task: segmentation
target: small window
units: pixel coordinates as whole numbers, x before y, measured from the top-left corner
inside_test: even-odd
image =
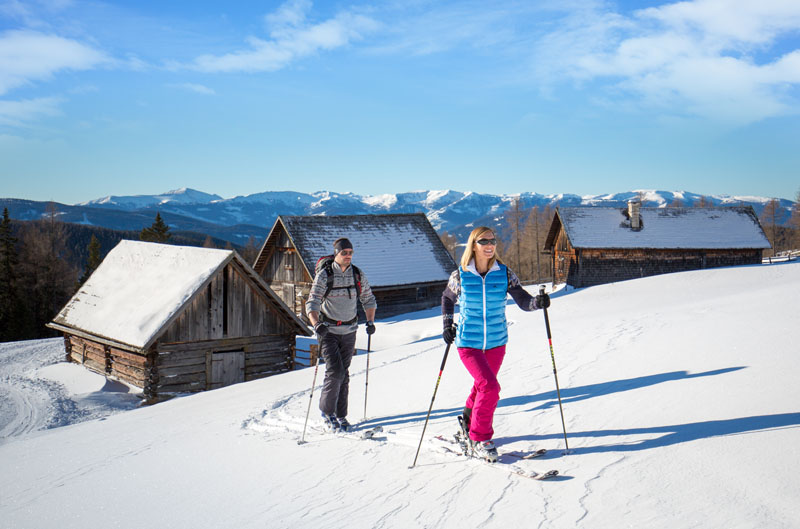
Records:
[[[417,301],[422,301],[426,299],[427,299],[427,288],[417,288],[417,290],[416,297]]]

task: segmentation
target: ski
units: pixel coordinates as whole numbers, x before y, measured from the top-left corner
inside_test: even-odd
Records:
[[[510,458],[515,457],[519,459],[523,459],[509,452],[507,453],[500,453],[500,459],[495,463],[489,463],[474,455],[470,449],[465,452],[461,449],[462,445],[458,442],[446,438],[442,436],[437,436],[433,438],[446,444],[442,447],[445,451],[454,455],[463,456],[469,459],[482,462],[487,466],[527,478],[537,480],[546,480],[556,478],[559,474],[558,470],[554,469],[542,472],[526,469],[514,463],[503,461],[503,457]],[[454,445],[459,445],[458,451],[450,447]],[[542,452],[542,449],[532,453]],[[540,455],[534,457],[542,457]],[[528,457],[525,459],[532,459]]]
[[[539,449],[532,452],[526,453],[516,451],[503,453],[498,453],[498,461],[493,463],[486,461],[488,466],[515,474],[526,478],[538,480],[545,480],[557,477],[560,473],[556,470],[551,470],[544,472],[539,472],[526,469],[515,464],[502,461],[503,457],[510,458],[516,458],[521,460],[532,459],[543,456],[547,453],[546,449]],[[480,461],[485,461],[476,455],[469,440],[466,427],[461,416],[458,416],[459,430],[453,437],[453,441],[441,436],[436,436],[435,439],[439,440],[452,445],[457,445],[461,452],[445,447],[448,452],[454,453],[473,459]]]
[[[536,450],[527,452],[515,450],[513,451],[498,451],[500,457],[507,456],[522,460],[529,460],[539,458],[544,456],[548,453],[547,449],[538,449]],[[461,450],[458,454],[463,455],[465,445],[454,439],[449,439],[438,434],[435,439],[451,445],[458,446]],[[455,438],[457,434],[453,436]]]

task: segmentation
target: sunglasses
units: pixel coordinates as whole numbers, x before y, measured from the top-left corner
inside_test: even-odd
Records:
[[[349,256],[353,255],[353,250],[343,250],[339,252],[339,253],[344,256]]]
[[[489,245],[497,246],[497,239],[495,238],[488,239],[482,238],[484,239],[480,239],[476,240],[476,243],[482,246]]]

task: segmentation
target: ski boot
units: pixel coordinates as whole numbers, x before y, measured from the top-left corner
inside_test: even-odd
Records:
[[[337,418],[339,426],[339,430],[342,432],[346,432],[350,431],[352,427],[345,417],[341,417],[343,418]]]
[[[472,444],[473,453],[475,457],[482,459],[490,463],[494,463],[498,461],[498,454],[497,449],[493,441],[490,440],[486,441],[474,441]]]
[[[335,433],[340,430],[340,423],[334,415],[328,415],[323,413],[322,416],[324,425],[326,430]]]

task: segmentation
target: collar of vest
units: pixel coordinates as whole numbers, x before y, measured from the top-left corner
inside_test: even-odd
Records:
[[[476,275],[480,276],[479,272],[477,271],[474,258],[472,258],[469,263],[466,270]],[[492,267],[487,273],[487,274],[494,271],[500,270],[499,264],[496,259]]]

